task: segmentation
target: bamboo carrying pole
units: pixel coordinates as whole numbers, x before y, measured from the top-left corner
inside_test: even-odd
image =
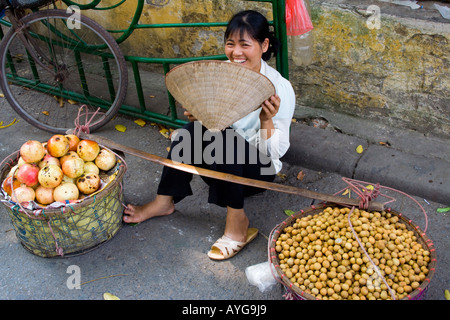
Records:
[[[128,154],[132,155],[169,167],[194,174],[249,186],[301,196],[308,198],[339,204],[360,207],[360,199],[355,199],[321,193],[301,188],[253,179],[246,178],[234,175],[185,164],[139,150],[128,146],[122,145],[102,136],[80,133],[79,135],[80,139],[89,139],[94,141],[109,148],[121,151]],[[384,204],[379,202],[369,201],[367,210],[372,211],[384,211]],[[74,133],[70,129],[67,133]]]

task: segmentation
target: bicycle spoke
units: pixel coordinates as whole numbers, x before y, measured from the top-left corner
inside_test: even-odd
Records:
[[[99,107],[103,110],[92,122],[99,122],[98,127],[105,124],[118,110],[125,94],[127,81],[125,60],[120,55],[121,61],[116,57],[120,53],[117,46],[116,52],[111,51],[105,41],[105,31],[98,31],[99,27],[86,25],[83,20],[78,29],[68,29],[67,19],[71,16],[53,13],[62,10],[48,10],[46,16],[43,12],[34,19],[28,22],[25,33],[35,49],[30,53],[26,49],[18,36],[12,35],[7,44],[2,46],[8,53],[2,60],[2,67],[7,79],[2,81],[2,87],[16,111],[29,122],[45,130],[55,132],[61,132],[75,127],[75,120],[81,105],[85,105],[92,115]],[[107,47],[102,50],[93,50],[100,47]],[[20,62],[14,57],[22,57]],[[33,59],[39,57],[39,62]]]

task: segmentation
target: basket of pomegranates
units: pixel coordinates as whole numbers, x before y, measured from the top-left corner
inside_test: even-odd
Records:
[[[46,142],[31,140],[25,142],[20,149],[9,156],[0,164],[0,200],[6,207],[17,237],[25,249],[34,254],[43,257],[71,256],[88,252],[110,239],[118,232],[122,225],[122,215],[123,191],[122,184],[123,176],[126,171],[126,163],[118,154],[94,141],[80,139],[75,135],[65,135],[55,134]]]

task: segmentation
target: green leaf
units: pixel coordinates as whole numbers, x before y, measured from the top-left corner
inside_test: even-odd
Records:
[[[289,216],[293,215],[294,213],[295,215],[295,212],[291,210],[284,210],[284,213]]]
[[[450,211],[450,207],[446,207],[448,208],[438,208],[436,211],[439,213],[444,213],[448,211]]]

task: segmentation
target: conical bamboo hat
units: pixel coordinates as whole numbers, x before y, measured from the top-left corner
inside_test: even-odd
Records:
[[[174,68],[166,74],[165,82],[169,91],[178,102],[208,129],[213,130],[222,130],[257,109],[261,104],[275,93],[275,88],[269,79],[260,73],[240,65],[224,61],[204,60],[185,63]]]

